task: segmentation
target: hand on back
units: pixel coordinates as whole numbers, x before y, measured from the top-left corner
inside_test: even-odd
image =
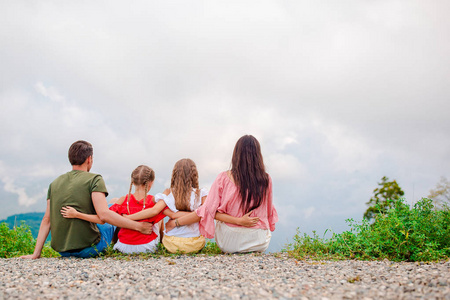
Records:
[[[153,230],[153,224],[148,222],[139,222],[141,230],[140,228],[139,232],[141,232],[143,234],[151,234]]]
[[[250,217],[250,214],[254,211],[250,211],[250,212],[241,217],[241,224],[239,225],[246,227],[251,227],[255,226],[258,222],[259,221],[259,217]]]
[[[168,232],[175,228],[175,221],[172,219],[170,220],[165,224],[166,228],[166,232]]]
[[[61,208],[61,213],[64,218],[76,218],[76,215],[77,211],[73,208],[69,206],[66,206]]]

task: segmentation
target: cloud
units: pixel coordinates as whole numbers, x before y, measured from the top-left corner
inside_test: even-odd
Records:
[[[65,101],[64,97],[62,97],[54,87],[47,88],[42,82],[37,82],[34,86],[36,91],[43,96],[57,103],[65,104]]]
[[[40,198],[46,194],[46,191],[43,192],[39,194],[35,194],[32,196],[27,195],[25,188],[17,187],[12,179],[7,177],[4,177],[1,179],[4,185],[3,188],[5,191],[17,195],[17,200],[19,205],[27,207],[36,203]]]
[[[49,171],[45,171],[42,173],[37,173],[35,170],[22,176],[17,176],[19,169],[6,165],[6,163],[0,160],[0,179],[3,185],[3,191],[12,194],[16,195],[18,206],[29,207],[37,203],[37,201],[46,196],[47,190],[43,189],[36,191],[35,189],[31,189],[31,196],[27,191],[26,186],[29,181],[28,176],[32,176],[38,178],[47,175]],[[25,184],[22,186],[18,185],[13,177],[17,177],[19,181]],[[15,201],[8,200],[4,202],[10,202],[14,203]],[[11,197],[9,195],[8,199]]]
[[[267,165],[270,166],[270,171],[271,176],[280,180],[293,180],[291,179],[299,180],[303,180],[307,175],[307,171],[306,169],[299,160],[299,158],[295,156],[290,154],[285,154],[277,153],[267,156],[266,161]]]
[[[382,176],[396,179],[409,197],[417,198],[428,193],[442,175],[449,177],[450,130],[449,111],[450,44],[449,1],[411,3],[407,1],[382,1],[352,3],[288,1],[283,2],[261,1],[216,3],[186,2],[161,3],[140,1],[130,6],[117,1],[74,3],[45,3],[30,5],[16,0],[5,5],[1,9],[0,47],[0,133],[2,140],[0,151],[4,171],[2,183],[18,201],[6,213],[45,208],[45,200],[26,207],[58,175],[68,170],[67,150],[74,140],[85,139],[94,144],[94,172],[102,173],[113,197],[128,192],[130,172],[139,164],[146,164],[155,169],[157,182],[151,191],[158,192],[167,185],[174,163],[184,157],[191,157],[199,167],[201,186],[209,187],[218,173],[229,168],[233,147],[242,134],[252,134],[260,141],[267,169],[274,182],[274,196],[280,208],[280,225],[274,235],[290,235],[299,226],[305,231],[325,228],[342,221],[348,217],[362,215],[366,202]]]

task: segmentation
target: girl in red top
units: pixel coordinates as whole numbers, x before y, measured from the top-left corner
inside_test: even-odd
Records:
[[[162,212],[166,207],[164,202],[160,201],[156,204],[153,196],[147,195],[153,184],[155,177],[155,172],[149,167],[144,165],[140,165],[131,173],[131,182],[128,195],[119,198],[109,209],[121,215],[130,215],[149,208],[154,208],[153,211],[157,211],[157,214],[150,218],[139,220],[142,222],[149,222],[153,223],[153,232],[149,235],[143,234],[134,230],[123,228],[118,232],[118,240],[113,249],[125,253],[155,252],[160,239],[160,234],[163,230],[164,225],[162,220],[165,216]],[[96,223],[104,223],[95,215],[89,215],[81,213],[70,207],[63,207],[61,211],[62,215],[67,218],[77,218]],[[135,190],[133,194],[131,192],[134,184]]]

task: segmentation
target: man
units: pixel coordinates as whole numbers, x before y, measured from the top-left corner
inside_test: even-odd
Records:
[[[51,247],[63,256],[88,257],[96,256],[110,244],[115,230],[115,226],[135,230],[148,235],[152,232],[152,223],[138,222],[127,219],[114,212],[109,210],[106,199],[108,193],[103,179],[101,175],[90,173],[93,162],[93,148],[91,144],[85,141],[77,141],[71,145],[68,156],[73,170],[60,176],[50,184],[47,197],[47,208],[41,223],[34,252],[30,255],[22,256],[22,258],[36,259],[40,257],[43,246],[51,230]],[[85,214],[97,215],[105,224],[97,224],[78,219],[66,219],[61,214],[61,207],[70,206]]]

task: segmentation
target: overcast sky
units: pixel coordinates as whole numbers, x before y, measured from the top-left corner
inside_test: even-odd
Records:
[[[260,141],[267,169],[273,180],[275,205],[280,217],[269,250],[276,251],[292,240],[297,227],[308,234],[315,229],[321,236],[328,228],[337,233],[347,229],[346,218],[361,219],[375,188],[383,176],[396,180],[405,192],[406,201],[412,203],[428,195],[441,176],[450,177],[450,32],[450,1],[371,0],[337,1],[131,1],[0,1],[0,218],[18,213],[45,211],[47,185],[60,174],[71,169],[66,153],[72,142],[83,138],[94,145],[94,172],[104,175],[111,198],[127,194],[131,171],[140,164],[147,164],[156,171],[156,183],[150,193],[160,192],[168,186],[174,162],[185,157],[193,159],[198,166],[201,186],[209,188],[217,175],[230,166],[233,147],[240,136],[251,133]]]

